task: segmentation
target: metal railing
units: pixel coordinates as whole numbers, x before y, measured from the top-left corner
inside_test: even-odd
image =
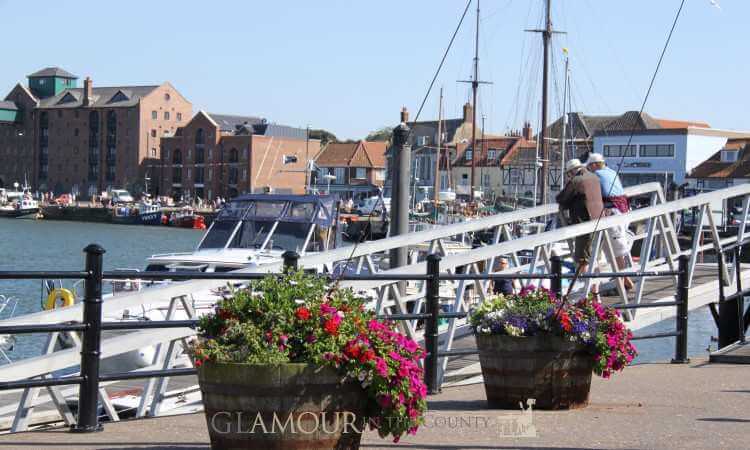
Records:
[[[197,320],[171,320],[140,322],[103,322],[102,303],[102,285],[104,279],[130,279],[132,274],[103,271],[103,257],[105,250],[93,243],[84,249],[86,255],[84,271],[32,272],[28,271],[0,272],[0,279],[14,279],[39,280],[51,277],[62,279],[83,279],[85,287],[83,303],[83,319],[81,323],[50,324],[18,324],[0,327],[0,334],[79,332],[83,333],[79,375],[0,382],[0,391],[79,384],[78,419],[71,428],[71,432],[91,432],[103,429],[98,417],[98,401],[101,382],[192,375],[197,374],[194,368],[147,370],[109,374],[100,374],[102,332],[109,330],[137,330],[159,328],[195,328]],[[427,257],[425,274],[381,274],[336,276],[339,280],[381,281],[385,282],[406,281],[425,281],[425,313],[377,315],[388,320],[425,320],[424,342],[427,354],[424,364],[425,378],[429,395],[440,392],[440,360],[445,357],[477,354],[477,349],[439,350],[439,319],[467,318],[468,312],[441,312],[439,289],[441,281],[540,279],[550,280],[551,290],[558,296],[563,296],[562,280],[575,277],[571,274],[563,274],[561,257],[551,257],[551,272],[546,274],[440,274],[440,255],[432,253]],[[679,257],[679,269],[675,271],[583,274],[580,278],[643,277],[678,276],[678,287],[675,301],[644,304],[616,304],[617,309],[626,309],[677,306],[675,332],[637,336],[636,340],[676,336],[675,356],[672,363],[687,363],[687,356],[688,292],[689,263],[686,255]],[[267,277],[269,273],[197,273],[147,272],[137,275],[142,280],[226,280],[247,281]],[[287,251],[284,255],[284,270],[298,267],[299,254]]]

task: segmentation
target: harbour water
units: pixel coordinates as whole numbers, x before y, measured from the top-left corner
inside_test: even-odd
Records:
[[[12,219],[0,219],[0,270],[82,270],[84,266],[84,255],[82,249],[90,243],[98,243],[106,249],[104,257],[104,271],[124,268],[144,270],[146,258],[157,253],[193,251],[204,232],[196,230],[166,227],[117,225],[76,222]],[[42,283],[37,280],[0,280],[0,295],[10,296],[20,299],[13,316],[21,315],[42,310]],[[40,335],[23,335],[17,337],[16,347],[8,356],[14,360],[39,355],[45,339]],[[11,312],[9,307],[0,316],[5,319]]]
[[[83,248],[90,243],[98,243],[108,250],[104,257],[105,271],[124,268],[143,269],[146,258],[157,253],[182,252],[193,250],[202,235],[202,231],[163,227],[131,226],[76,222],[0,219],[0,270],[82,270],[84,263]],[[20,299],[14,315],[27,314],[41,310],[42,289],[40,281],[0,280],[0,294]],[[706,307],[691,312],[689,324],[689,356],[705,356],[716,328]],[[637,346],[640,354],[636,362],[657,362],[668,361],[674,353],[674,338],[638,341]],[[16,347],[8,356],[15,360],[38,355],[44,342],[43,335],[24,335],[17,338]],[[674,330],[674,320],[669,320],[638,331],[634,334],[647,334]],[[0,319],[8,317],[9,309],[0,314]]]

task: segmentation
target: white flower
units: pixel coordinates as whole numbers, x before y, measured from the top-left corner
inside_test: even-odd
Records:
[[[299,305],[301,305],[305,304],[305,301],[301,299],[295,299],[295,303]]]

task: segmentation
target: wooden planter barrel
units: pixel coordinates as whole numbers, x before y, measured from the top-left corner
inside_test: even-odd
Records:
[[[303,364],[257,365],[222,363],[206,363],[198,369],[198,373],[212,449],[359,449],[361,432],[364,428],[366,399],[365,393],[357,383],[341,383],[341,376],[332,369]]]
[[[519,409],[519,401],[526,405],[526,399],[535,399],[534,409],[571,409],[587,406],[593,368],[593,359],[591,353],[584,346],[565,340],[561,337],[547,334],[528,337],[477,334],[476,339],[488,403],[491,408]]]

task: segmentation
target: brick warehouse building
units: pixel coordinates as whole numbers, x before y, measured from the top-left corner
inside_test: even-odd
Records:
[[[228,198],[244,192],[305,193],[305,169],[308,161],[320,152],[320,140],[308,140],[307,132],[303,129],[269,123],[262,118],[207,113],[200,110],[188,123],[178,129],[174,136],[161,137],[162,159],[159,169],[161,181],[160,191],[177,199],[181,197],[210,199],[220,196]]]
[[[0,183],[8,185],[27,177],[33,188],[43,191],[52,190],[56,193],[77,192],[82,199],[108,188],[127,188],[137,192],[144,188],[146,177],[151,177],[155,186],[159,186],[158,174],[150,173],[148,168],[161,158],[161,137],[173,134],[192,115],[192,105],[168,81],[160,85],[95,87],[88,77],[82,88],[78,87],[76,76],[56,67],[50,67],[28,75],[28,87],[18,83],[0,104]]]

